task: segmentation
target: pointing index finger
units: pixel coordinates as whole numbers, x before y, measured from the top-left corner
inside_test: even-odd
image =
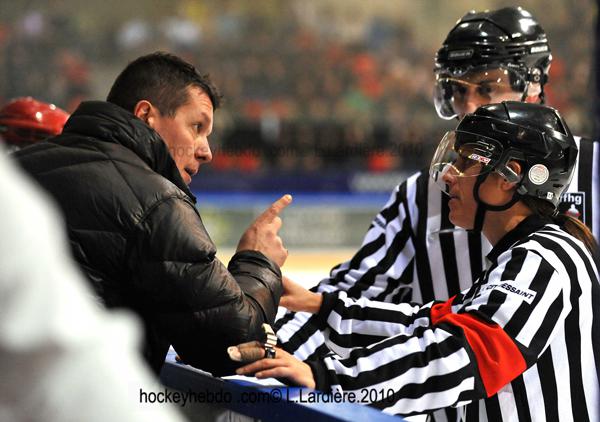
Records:
[[[266,210],[258,217],[258,220],[265,220],[270,221],[277,217],[281,211],[287,207],[292,201],[292,196],[288,194],[284,195],[276,201]]]

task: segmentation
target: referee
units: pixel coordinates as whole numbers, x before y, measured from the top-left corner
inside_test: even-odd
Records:
[[[448,132],[439,145],[431,165],[431,178],[443,187],[449,197],[449,219],[458,226],[473,230],[481,214],[482,232],[494,247],[487,256],[489,266],[472,286],[449,299],[422,305],[406,303],[397,305],[348,297],[345,291],[318,294],[286,281],[282,304],[291,309],[314,312],[331,348],[352,348],[347,357],[329,356],[304,363],[282,350],[276,350],[274,358],[262,359],[236,371],[241,374],[254,374],[259,378],[272,377],[348,397],[351,393],[385,412],[408,416],[454,405],[463,421],[600,421],[599,344],[600,285],[598,278],[598,262],[592,256],[598,249],[587,226],[573,217],[555,213],[560,197],[573,176],[577,152],[576,144],[566,124],[554,109],[536,104],[506,102],[481,107],[461,120],[455,131]],[[367,334],[371,339],[367,347],[359,347]]]
[[[387,203],[373,220],[360,248],[352,258],[332,269],[329,277],[321,281],[313,290],[321,292],[345,290],[349,297],[361,297],[394,303],[410,301],[425,303],[429,301],[446,299],[471,285],[485,267],[485,257],[491,246],[479,233],[456,228],[448,219],[448,198],[433,187],[425,169],[396,187]],[[552,57],[544,31],[528,12],[520,8],[510,7],[482,13],[468,13],[451,30],[436,57],[436,109],[442,118],[462,117],[480,105],[506,100],[543,101],[543,91]],[[586,222],[598,240],[600,211],[598,207],[600,143],[576,138],[580,152],[573,179],[558,208]],[[310,314],[289,312],[276,322],[277,334],[283,348],[302,360],[328,352],[322,335],[311,321]],[[526,26],[520,25],[523,20],[530,23]]]
[[[374,218],[360,248],[352,258],[332,269],[328,278],[321,281],[313,290],[319,292],[345,291],[350,298],[364,298],[393,303],[411,302],[426,303],[432,300],[444,300],[471,286],[486,266],[485,257],[491,248],[486,239],[476,232],[456,228],[448,219],[448,198],[433,186],[426,169],[410,177],[396,188],[385,206]],[[544,90],[552,57],[545,32],[531,14],[520,8],[509,7],[482,13],[468,13],[452,28],[437,55],[435,62],[436,87],[434,101],[439,115],[446,119],[460,117],[475,110],[476,106],[507,100],[543,102]],[[598,240],[600,231],[599,184],[600,143],[576,138],[580,152],[572,181],[558,208],[582,219],[591,229]],[[304,312],[288,312],[275,323],[281,347],[303,360],[326,355],[329,351],[312,315]],[[436,420],[454,419],[453,415],[436,414]],[[343,348],[335,351],[343,356]]]

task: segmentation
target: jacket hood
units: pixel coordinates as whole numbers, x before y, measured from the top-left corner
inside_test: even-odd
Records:
[[[165,143],[158,133],[130,112],[112,103],[101,101],[87,101],[81,103],[66,123],[62,133],[67,135],[73,133],[82,136],[87,136],[94,138],[94,142],[105,142],[119,144],[131,150],[138,156],[153,170],[169,180],[184,192],[195,202],[195,198],[183,180],[171,156]]]

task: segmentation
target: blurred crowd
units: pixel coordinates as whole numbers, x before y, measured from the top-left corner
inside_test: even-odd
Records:
[[[325,169],[379,172],[402,170],[411,171],[421,167],[444,132],[454,124],[437,119],[431,102],[433,59],[437,46],[421,41],[419,31],[377,16],[362,26],[360,37],[349,37],[325,18],[309,26],[291,10],[274,18],[264,11],[243,12],[225,3],[218,14],[201,17],[180,13],[164,18],[157,24],[141,17],[123,21],[111,31],[91,34],[83,30],[75,17],[57,13],[31,11],[18,20],[1,23],[0,30],[0,101],[17,96],[30,95],[53,102],[71,112],[81,100],[99,98],[95,92],[106,92],[101,82],[112,77],[110,71],[140,54],[159,49],[171,51],[186,58],[211,75],[224,95],[224,108],[218,112],[213,142],[214,158],[213,172],[241,170],[247,173],[272,169],[284,171],[317,171]],[[555,53],[551,70],[552,90],[548,92],[549,103],[559,108],[577,133],[589,131],[588,104],[589,60],[577,59],[589,53],[589,33],[575,34],[566,20],[547,29],[562,51],[568,51],[573,57],[560,57]]]

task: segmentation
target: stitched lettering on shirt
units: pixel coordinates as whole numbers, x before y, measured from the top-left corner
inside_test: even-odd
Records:
[[[504,282],[500,283],[489,284],[482,287],[480,293],[487,291],[492,290],[498,289],[511,294],[519,296],[529,304],[531,304],[535,298],[536,292],[529,289],[514,286],[508,282]]]

